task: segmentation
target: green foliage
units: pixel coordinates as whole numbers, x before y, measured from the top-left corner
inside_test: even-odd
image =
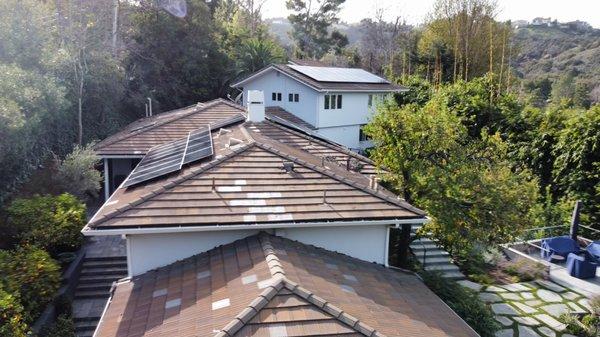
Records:
[[[488,104],[468,91],[471,86],[466,86],[464,97],[457,99],[457,94],[450,89],[451,95],[442,90],[434,95],[430,102],[421,107],[414,104],[398,107],[392,100],[381,105],[365,131],[374,138],[375,146],[372,156],[376,163],[388,171],[384,178],[400,191],[405,199],[425,209],[434,220],[428,227],[448,249],[456,252],[467,251],[476,243],[489,244],[508,241],[524,229],[534,224],[530,208],[537,202],[537,182],[527,170],[514,170],[508,155],[508,147],[498,134],[488,134],[485,127],[472,121],[491,119],[478,117],[479,114],[488,114]],[[481,129],[481,134],[477,137],[473,134],[475,129]]]
[[[262,39],[252,38],[244,41],[240,44],[235,53],[236,66],[239,74],[246,75],[253,73],[274,63],[282,63],[285,59],[284,50],[274,42],[268,39]]]
[[[553,152],[556,158],[553,173],[554,179],[562,193],[571,197],[583,200],[583,213],[590,217],[590,222],[595,224],[600,223],[600,104],[595,106],[567,120],[564,128],[558,134],[558,140]]]
[[[81,230],[86,223],[86,210],[85,205],[72,195],[66,193],[58,196],[38,196],[28,199],[15,199],[7,209],[9,229],[19,242],[32,244],[45,249],[54,256],[60,252],[77,250],[82,242]]]
[[[75,325],[73,319],[70,315],[63,314],[58,316],[54,324],[45,334],[46,337],[75,337]]]
[[[12,294],[18,294],[18,298],[24,308],[25,322],[30,323],[38,316],[41,311],[53,298],[60,285],[60,273],[58,264],[52,259],[48,253],[39,248],[31,246],[19,247],[12,252],[0,251],[0,273],[5,276],[5,289]]]
[[[409,90],[401,92],[395,94],[395,99],[399,106],[407,104],[417,104],[418,106],[422,106],[426,104],[431,98],[433,94],[433,89],[431,83],[423,78],[419,76],[411,75],[413,76],[407,76],[401,77],[396,80],[399,84],[410,88]]]
[[[535,262],[525,258],[522,258],[508,262],[502,264],[501,267],[507,274],[516,277],[515,282],[528,282],[537,279],[543,279],[546,274],[546,269],[544,265]]]
[[[100,161],[100,159],[92,149],[92,144],[85,147],[76,146],[72,153],[67,155],[65,159],[59,162],[57,173],[55,180],[62,190],[74,195],[83,200],[89,195],[97,197],[101,186],[102,177],[100,173],[96,168]]]
[[[5,291],[3,286],[0,286],[0,336],[23,337],[27,336],[28,328],[24,321],[23,312],[24,310],[22,306],[15,295]],[[1,254],[0,258],[2,258]]]
[[[424,272],[420,274],[426,285],[475,330],[481,337],[492,337],[500,327],[496,321],[492,312],[478,297],[474,292],[461,286],[455,282],[444,278],[438,274],[429,272]]]
[[[294,13],[288,16],[293,28],[291,35],[295,43],[297,49],[297,53],[302,57],[319,59],[331,49],[338,50],[345,46],[348,42],[344,35],[339,32],[335,31],[330,34],[328,30],[331,25],[339,21],[337,15],[341,6],[346,0],[318,0],[314,1],[298,0],[286,0],[286,8]]]

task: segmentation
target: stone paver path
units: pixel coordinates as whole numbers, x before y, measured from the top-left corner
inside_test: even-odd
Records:
[[[497,332],[496,337],[570,337],[565,331],[566,326],[558,320],[563,313],[577,313],[588,312],[589,305],[585,296],[567,289],[550,281],[542,280],[537,280],[532,282],[518,283],[506,285],[496,285],[484,286],[468,281],[459,282],[463,286],[478,292],[478,296],[485,302],[489,304],[496,316],[496,320],[500,323],[501,329]]]

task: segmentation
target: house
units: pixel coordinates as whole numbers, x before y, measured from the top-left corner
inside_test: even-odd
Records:
[[[248,110],[245,121],[233,116],[213,127],[207,124],[178,139],[153,147],[81,232],[86,236],[119,235],[126,237],[128,276],[115,284],[94,336],[334,336],[478,336],[475,332],[437,297],[413,274],[387,267],[389,254],[389,231],[403,224],[420,225],[427,221],[425,214],[380,186],[372,175],[374,168],[368,159],[339,146],[268,119],[261,92],[251,91],[246,95]]]
[[[361,69],[329,67],[293,63],[289,64],[273,64],[232,85],[242,91],[242,96],[247,97],[249,90],[259,90],[265,93],[265,103],[267,107],[276,107],[286,111],[307,123],[314,132],[332,141],[336,142],[356,151],[360,151],[372,146],[367,136],[362,132],[362,128],[368,121],[373,112],[377,101],[382,99],[386,94],[407,90],[371,73]]]

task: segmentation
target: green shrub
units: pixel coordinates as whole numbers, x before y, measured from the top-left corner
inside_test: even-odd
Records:
[[[26,247],[20,247],[12,252],[3,251],[0,255],[0,272],[4,277],[4,285],[11,294],[17,294],[24,309],[25,317],[25,322],[32,322],[49,302],[53,299],[60,285],[60,274],[58,264],[44,250],[31,246]]]
[[[0,336],[25,337],[28,330],[27,326],[24,321],[23,313],[24,309],[15,296],[7,292],[0,287]]]
[[[57,317],[56,322],[44,333],[45,337],[75,337],[75,326],[73,320],[71,316],[67,314],[62,314]]]
[[[476,331],[483,337],[492,337],[499,328],[492,312],[478,297],[476,293],[459,285],[458,283],[444,278],[437,273],[423,272],[421,275],[427,286],[435,293]]]
[[[82,236],[80,232],[86,222],[86,210],[85,205],[72,195],[64,193],[58,196],[37,196],[27,199],[15,199],[7,209],[8,217],[8,225],[12,232],[21,243],[34,245],[46,249],[51,255],[56,256],[60,252],[77,250],[82,242]]]
[[[62,161],[58,161],[57,170],[57,174],[55,178],[55,183],[64,191],[74,195],[83,200],[90,196],[97,197],[101,186],[102,177],[99,171],[95,167],[101,160],[92,149],[93,143],[85,147],[76,146],[74,150]]]
[[[516,282],[526,282],[534,280],[543,278],[546,274],[546,267],[543,265],[527,259],[522,258],[516,260],[503,263],[499,266],[508,274],[517,278]]]

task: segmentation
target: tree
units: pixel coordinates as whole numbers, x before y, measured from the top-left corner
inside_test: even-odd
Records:
[[[27,336],[28,328],[24,321],[23,313],[24,309],[18,300],[17,296],[8,292],[4,289],[4,285],[0,284],[0,336],[24,337]]]
[[[554,180],[561,192],[566,195],[582,200],[584,205],[583,212],[589,216],[589,223],[594,224],[600,223],[600,105],[596,105],[586,111],[579,113],[566,121],[565,126],[558,134],[558,141],[552,152],[556,158],[553,173]]]
[[[234,72],[229,58],[217,45],[214,35],[216,29],[210,10],[205,1],[199,0],[187,1],[187,15],[181,19],[151,7],[152,1],[143,1],[134,13],[130,15],[131,25],[123,39],[131,48],[125,63],[126,72],[131,79],[128,90],[134,103],[142,107],[147,97],[152,97],[157,110],[169,110],[222,96],[228,91],[228,83]]]
[[[97,197],[101,186],[102,177],[96,166],[100,163],[100,159],[92,148],[92,144],[85,147],[76,146],[74,150],[63,160],[58,160],[58,166],[56,178],[56,184],[60,186],[61,190],[71,194],[82,200],[86,200],[88,196]]]
[[[282,63],[285,59],[285,55],[283,49],[270,40],[266,39],[259,39],[253,38],[245,41],[240,45],[236,53],[236,66],[240,75],[245,75],[253,73],[273,63]]]
[[[508,156],[508,147],[498,134],[491,134],[484,128],[479,137],[470,136],[465,117],[445,103],[440,93],[422,107],[412,104],[400,107],[390,99],[381,106],[366,130],[376,143],[371,156],[380,167],[384,167],[388,173],[382,177],[398,190],[405,199],[425,209],[435,219],[429,227],[435,236],[450,250],[457,253],[465,252],[476,243],[488,244],[508,241],[521,230],[534,224],[530,209],[538,201],[537,184],[527,170],[514,171]]]
[[[338,14],[341,6],[346,0],[286,0],[286,8],[294,12],[288,18],[292,25],[293,29],[291,35],[295,43],[298,54],[302,57],[319,59],[329,51],[336,44],[328,30],[332,24],[339,22]],[[333,38],[339,41],[341,33],[338,32]]]

